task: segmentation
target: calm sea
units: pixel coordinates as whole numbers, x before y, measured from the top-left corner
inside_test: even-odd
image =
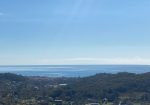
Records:
[[[33,66],[29,65],[31,66],[0,66],[0,73],[13,73],[22,75],[27,76],[40,76],[57,77],[84,77],[94,75],[98,73],[113,73],[124,72],[139,73],[143,73],[150,72],[150,66],[148,65],[56,65],[39,65]]]

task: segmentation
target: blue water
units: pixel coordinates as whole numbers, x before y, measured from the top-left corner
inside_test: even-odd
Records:
[[[150,72],[150,66],[148,65],[56,65],[46,65],[40,66],[42,65],[31,66],[31,65],[29,66],[0,66],[0,73],[12,73],[19,74],[25,76],[39,76],[56,77],[84,77],[94,75],[98,73],[113,73],[124,72],[139,73],[143,73]]]

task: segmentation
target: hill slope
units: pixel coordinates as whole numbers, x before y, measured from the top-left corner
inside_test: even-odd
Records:
[[[26,77],[20,76],[13,74],[7,73],[5,74],[0,74],[0,105],[16,105],[16,103],[19,105],[27,105],[32,103],[32,105],[50,105],[55,103],[55,100],[59,100],[58,99],[63,101],[63,105],[71,105],[68,103],[73,102],[73,105],[82,105],[89,102],[98,102],[103,99],[107,98],[109,102],[113,102],[114,104],[115,105],[120,101],[128,105],[135,105],[132,103],[141,103],[141,105],[146,105],[146,103],[150,103],[150,83],[149,79],[150,77],[150,73],[140,74],[126,73],[110,74],[106,74],[104,73],[95,75],[90,77],[80,78],[58,78],[36,77]]]

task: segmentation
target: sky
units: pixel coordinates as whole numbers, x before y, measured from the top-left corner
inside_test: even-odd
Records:
[[[1,0],[0,3],[0,65],[40,65],[75,64],[150,64],[150,0]]]

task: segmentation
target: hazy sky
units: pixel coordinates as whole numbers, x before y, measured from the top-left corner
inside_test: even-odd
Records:
[[[0,3],[0,65],[25,64],[150,64],[150,0],[1,0]]]

